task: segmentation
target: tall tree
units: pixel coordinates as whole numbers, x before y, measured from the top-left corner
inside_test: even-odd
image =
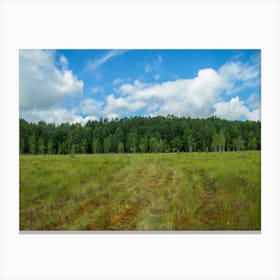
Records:
[[[45,147],[44,140],[41,138],[39,138],[38,143],[38,149],[40,153],[41,154],[45,154]]]
[[[35,155],[37,151],[36,140],[35,134],[33,133],[30,137],[29,135],[28,142],[29,148],[29,152],[34,155],[34,153]]]
[[[100,142],[98,138],[93,138],[92,145],[92,149],[93,153],[98,154],[96,153],[101,153],[102,151],[102,147]]]
[[[109,153],[110,151],[111,142],[110,141],[110,137],[108,136],[109,137],[105,137],[103,146],[104,150],[105,153]]]
[[[193,151],[194,141],[194,139],[190,133],[187,137],[188,151],[191,152]]]
[[[146,153],[148,150],[148,141],[147,137],[143,137],[140,142],[139,147],[139,151],[142,153]]]
[[[23,154],[25,153],[25,142],[23,137],[21,140],[20,138],[20,153]]]
[[[123,153],[124,151],[124,143],[123,142],[119,142],[118,145],[118,153]]]
[[[49,139],[47,146],[48,155],[49,154],[53,154],[53,143],[52,139]]]
[[[219,148],[219,152],[225,151],[225,146],[226,142],[224,132],[223,130],[220,130],[218,140]]]
[[[244,141],[242,137],[240,136],[237,137],[233,139],[233,144],[232,144],[233,146],[236,150],[237,151],[243,150],[244,148]]]
[[[130,152],[135,153],[137,150],[137,136],[138,136],[136,131],[133,131],[128,134],[127,142],[126,147],[127,145],[127,151]]]
[[[254,136],[250,138],[248,144],[248,149],[251,150],[256,150],[257,148],[257,140],[255,136]]]

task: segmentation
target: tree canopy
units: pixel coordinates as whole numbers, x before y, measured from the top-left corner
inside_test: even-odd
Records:
[[[136,117],[110,120],[106,119],[101,119],[98,121],[88,121],[83,127],[80,123],[73,124],[65,123],[58,125],[52,124],[48,124],[42,121],[38,123],[30,123],[20,118],[20,154],[42,154],[109,153],[115,153],[180,152],[216,152],[250,150],[261,150],[261,125],[260,121],[230,121],[213,117],[204,119],[169,116],[165,117],[159,116],[157,117]]]

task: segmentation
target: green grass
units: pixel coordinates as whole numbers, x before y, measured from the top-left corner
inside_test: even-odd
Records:
[[[20,156],[20,230],[26,230],[200,230],[261,230],[261,187],[260,152],[253,152],[204,153],[152,154],[131,154],[87,155]]]

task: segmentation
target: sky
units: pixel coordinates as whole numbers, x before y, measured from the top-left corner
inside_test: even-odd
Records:
[[[102,118],[112,119],[137,116],[161,116],[174,115],[180,117],[203,118],[214,116],[229,120],[260,120],[261,79],[260,50],[164,50],[157,49],[149,50],[72,50],[60,49],[56,50],[23,49],[19,50],[19,89],[20,117],[30,122],[44,121],[48,123],[79,123],[83,125],[89,120],[98,120]]]

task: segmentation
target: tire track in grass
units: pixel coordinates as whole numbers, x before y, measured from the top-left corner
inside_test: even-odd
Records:
[[[160,198],[162,189],[171,181],[163,175],[166,175],[166,165],[157,159],[150,159],[148,160],[144,157],[139,159],[139,155],[137,156],[138,161],[134,159],[128,167],[120,172],[114,179],[114,183],[118,185],[121,191],[123,189],[123,195],[121,200],[119,209],[111,218],[111,229],[116,230],[135,230],[140,220],[145,218],[147,212],[151,214],[158,210],[165,211],[157,201]],[[162,213],[156,213],[159,215]]]
[[[199,219],[202,223],[202,227],[206,226],[206,230],[221,229],[221,220],[224,210],[217,198],[217,187],[214,179],[209,176],[205,171],[201,170],[198,173],[202,180],[202,187],[203,191],[200,197],[201,201],[200,205],[197,209],[196,213]]]

